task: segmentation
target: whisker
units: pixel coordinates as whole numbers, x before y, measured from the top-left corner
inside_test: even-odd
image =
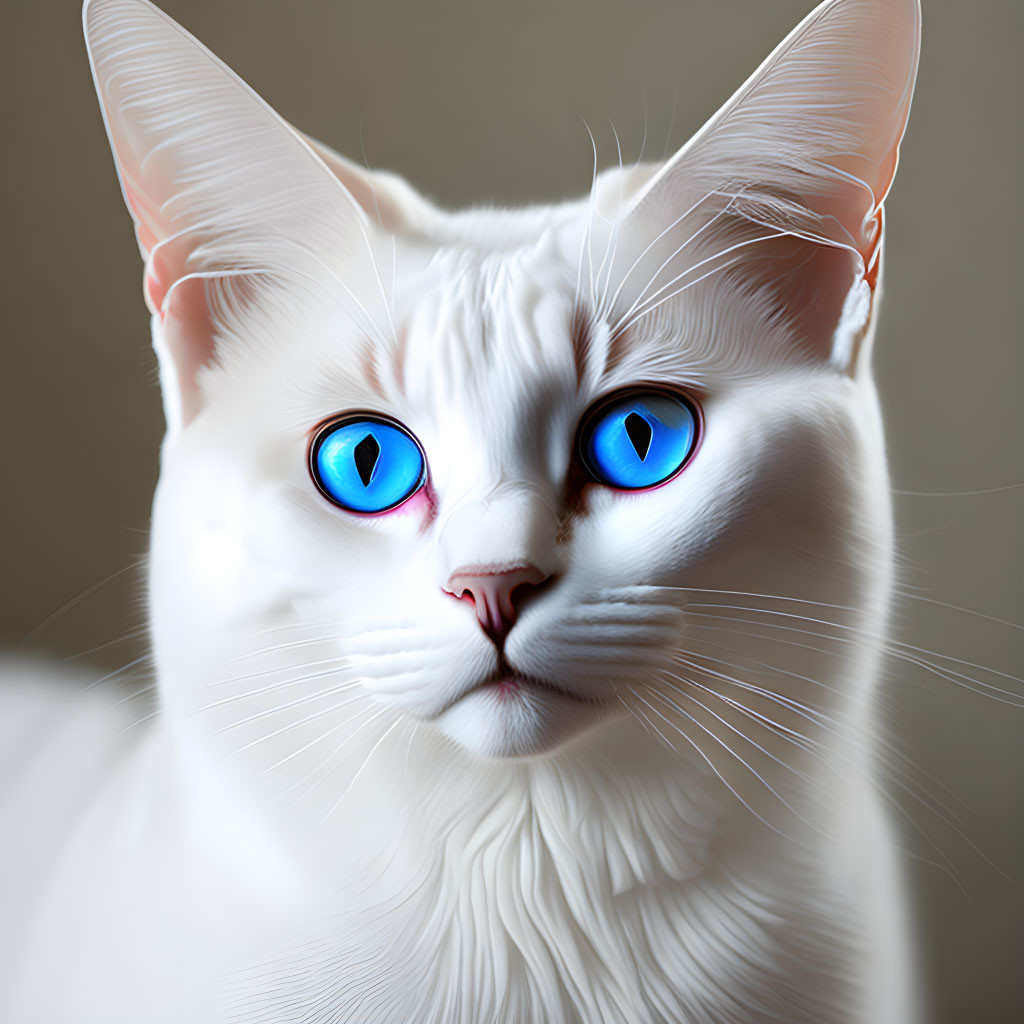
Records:
[[[326,768],[341,752],[351,753],[351,744],[363,729],[379,719],[387,712],[386,708],[369,705],[361,712],[350,717],[345,724],[352,722],[368,711],[373,713],[346,736],[342,743],[329,752],[316,766],[281,792],[279,796],[283,797],[311,779],[314,779],[305,791],[299,794],[289,806],[289,810],[293,810],[313,793],[322,782],[331,775],[336,767]]]
[[[737,596],[809,605],[854,613],[859,613],[860,609],[853,606],[827,602],[806,598],[751,592],[705,588],[655,585],[657,590],[669,590],[681,592]],[[1024,630],[1023,625],[960,606],[955,605],[915,593],[907,587],[897,585],[896,589],[901,598],[924,602],[1017,630]],[[949,660],[953,662],[996,674],[1015,682],[1024,682],[1019,678],[982,665],[908,644],[892,638],[886,638],[888,643],[894,643],[928,656]],[[785,615],[789,613],[748,607],[723,605],[715,603],[699,607],[736,607],[740,610]],[[842,628],[854,629],[858,627],[823,619],[813,621]]]
[[[647,707],[666,722],[684,739],[689,743],[736,799],[759,821],[776,834],[787,841],[793,840],[767,821],[751,807],[726,779],[712,761],[691,736],[681,729],[661,712],[630,687],[630,692]],[[676,708],[679,712],[704,731],[712,735],[709,731],[682,709]]]
[[[120,667],[87,684],[83,689],[87,691],[91,690],[122,675],[126,672],[135,667],[145,663],[152,663],[152,656],[149,652],[132,660]]]
[[[624,698],[620,697],[629,709],[636,715],[642,716],[642,720],[648,724],[661,739],[669,749],[676,751],[676,747],[661,731],[655,723],[654,723],[642,712],[625,702]],[[653,711],[657,711],[632,688],[629,688],[631,693],[646,706]],[[703,752],[698,750],[699,754]]]
[[[359,679],[348,681],[296,698],[281,705],[239,719],[216,731],[217,735],[234,730],[250,723],[282,712],[290,709],[345,690],[361,684]],[[306,680],[334,674],[333,671],[313,674],[303,678]],[[193,716],[207,710],[207,707],[192,712]]]
[[[253,638],[283,631],[295,631],[307,629],[323,629],[336,624],[328,620],[318,621],[290,622],[250,632],[247,637]]]
[[[308,680],[334,675],[346,666],[340,662],[336,669],[332,669],[321,672],[293,677],[288,676],[274,683],[241,692],[213,702],[194,710],[192,715],[210,711],[223,706],[241,701],[245,701],[263,694],[291,687]]]
[[[363,695],[355,695],[328,707],[312,713],[304,717],[291,722],[269,733],[262,735],[238,748],[234,751],[235,755],[239,754],[269,740],[284,734],[350,705],[363,698]],[[328,696],[325,692],[322,696]]]
[[[849,739],[830,725],[837,720],[817,709],[811,708],[783,695],[727,675],[708,671],[701,664],[683,659],[683,663],[695,670],[729,682],[778,703],[839,739]],[[876,733],[871,738],[872,746],[879,748],[875,753],[887,759],[888,766],[906,773],[913,772],[921,775],[930,783],[942,789],[953,799],[963,804],[944,784],[926,772],[883,735]],[[817,682],[808,677],[753,658],[753,665],[772,672],[813,683]],[[712,657],[703,651],[696,657],[732,668],[743,669],[747,666]],[[948,814],[959,819],[952,809],[929,793],[929,799],[936,801]],[[712,643],[713,647],[722,649],[722,645]]]
[[[244,661],[262,657],[285,650],[296,649],[321,643],[338,642],[348,637],[336,634],[330,634],[287,642],[248,652],[227,660],[226,664],[236,664]]]
[[[1024,625],[970,609],[912,592],[908,589],[897,585],[896,590],[902,598],[918,601],[950,610],[996,624],[1005,626],[1018,631],[1024,631]]]
[[[916,799],[932,801],[947,814],[962,824],[962,820],[951,808],[909,777],[909,773],[914,772],[920,774],[930,783],[941,788],[953,799],[963,804],[945,785],[918,766],[890,741],[880,734],[871,736],[872,745],[879,748],[875,753],[884,758],[884,766],[893,771],[898,770],[908,776],[907,786],[912,784],[920,789],[923,795],[914,794]],[[834,719],[819,710],[810,708],[785,696],[726,675],[712,672],[711,675],[775,701],[841,740],[850,738],[832,728],[830,724]],[[809,677],[755,660],[754,664],[769,671],[814,683]],[[745,667],[736,663],[714,658],[702,652],[695,656],[739,670]],[[684,660],[684,664],[699,672],[708,671],[698,663]],[[722,696],[710,686],[706,691]],[[777,728],[782,728],[778,723],[774,723]],[[712,644],[718,648],[722,645]]]
[[[112,707],[119,707],[138,699],[153,694],[158,688],[156,682],[134,689],[114,703]]]
[[[129,641],[148,634],[148,626],[144,625],[125,632],[113,639],[68,656],[58,659],[59,663],[66,663]]]
[[[85,588],[84,590],[57,608],[27,634],[23,637],[18,646],[25,646],[30,644],[53,625],[79,605],[111,582],[124,574],[137,568],[145,561],[145,556],[141,556],[127,565]]]
[[[748,682],[743,682],[731,676],[703,666],[687,659],[679,652],[676,656],[676,660],[689,667],[723,680],[750,689],[820,725],[832,720],[828,715],[817,709],[810,708],[793,699],[773,691],[758,687]],[[805,681],[833,693],[841,693],[839,689],[798,673],[775,669],[771,666],[765,665],[768,669],[781,672],[793,678]],[[698,657],[729,667],[740,668],[744,667],[720,659],[716,659],[705,654],[699,654]]]
[[[695,687],[719,699],[752,720],[778,730],[785,740],[810,753],[813,741],[799,733],[788,735],[792,730],[787,730],[770,719],[758,714],[742,704],[715,691],[693,680],[669,673],[670,677],[688,685]],[[694,701],[723,725],[749,743],[770,759],[807,782],[812,782],[811,776],[789,764],[767,750],[731,723],[717,714],[685,688],[663,680],[664,684],[680,695]],[[794,736],[798,736],[804,742],[799,742]]]
[[[373,710],[373,705],[367,701],[363,708],[338,722],[331,727],[280,759],[272,765],[262,771],[262,776],[268,776],[293,759],[328,738],[339,730],[347,726],[369,711]],[[352,701],[347,701],[333,707],[328,713],[348,705]],[[297,783],[283,792],[289,792]]]
[[[648,735],[652,735],[649,723],[638,715],[636,711],[620,693],[616,693],[615,695],[626,710],[632,715],[645,731]]]
[[[243,675],[216,681],[203,686],[204,691],[271,675],[286,673],[294,668],[301,670],[327,665],[342,667],[351,660],[349,656],[340,655],[333,657],[304,663],[300,666],[282,666],[270,668]],[[252,690],[238,696],[228,697],[205,706],[199,710],[205,711],[243,697],[268,691],[313,677],[305,676],[291,677],[265,687]]]
[[[901,496],[918,497],[953,497],[980,496],[1020,489],[1024,487],[1024,483],[1014,483],[988,488],[972,490],[931,492],[907,490],[892,488],[891,493]]]
[[[676,702],[660,691],[654,690],[652,694],[685,716],[696,725],[705,732],[746,768],[758,781],[796,817],[805,824],[813,828],[770,784],[770,783],[727,743],[711,729],[690,715]],[[691,700],[717,719],[722,720],[707,708],[704,704],[691,694],[685,694]]]
[[[737,699],[722,693],[694,679],[686,678],[670,674],[674,678],[713,696],[785,740],[809,753],[815,754],[825,749],[824,745],[800,732],[785,726],[761,712],[757,712]],[[739,684],[744,689],[757,694],[759,688]],[[834,730],[823,727],[825,731],[838,736]],[[675,690],[680,689],[671,684],[666,684]]]
[[[816,606],[852,612],[860,611],[855,606],[832,603],[808,598],[755,592],[710,588],[675,586],[656,584],[653,589],[696,594],[704,594],[746,597]]]
[[[849,632],[876,642],[886,654],[925,669],[955,684],[999,702],[1024,708],[1024,699],[1013,692],[942,665],[941,660],[978,669],[996,676],[1024,684],[1024,680],[1010,674],[968,661],[918,647],[857,626],[774,610],[718,604],[694,604],[687,607],[687,615],[735,622],[805,635],[849,645],[858,642],[855,638],[834,635],[777,623],[731,616],[708,614],[689,610],[693,608],[718,608],[804,621]],[[928,658],[939,659],[939,664],[932,663]]]
[[[397,719],[386,729],[371,748],[362,764],[324,817],[324,821],[328,820],[344,800],[366,768],[374,754],[381,746],[387,738],[402,722],[402,718]]]

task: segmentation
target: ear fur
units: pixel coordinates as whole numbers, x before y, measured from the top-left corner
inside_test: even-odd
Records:
[[[379,287],[371,269],[375,232],[374,221],[308,143],[203,45],[146,0],[86,0],[83,10],[84,31],[96,89],[122,189],[146,266],[145,297],[154,315],[154,331],[170,433],[187,424],[202,406],[199,370],[213,360],[218,329],[232,312],[256,302],[277,284],[322,297],[348,294],[351,315],[373,319]]]
[[[644,187],[623,219],[624,233],[642,250],[635,276],[649,282],[641,295],[631,297],[636,312],[724,269],[765,299],[772,315],[787,319],[799,348],[851,372],[858,337],[863,337],[877,279],[882,237],[882,205],[893,178],[913,92],[920,46],[920,0],[827,0],[807,17],[707,124]]]

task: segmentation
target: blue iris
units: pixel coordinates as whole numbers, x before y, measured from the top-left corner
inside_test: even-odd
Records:
[[[580,435],[579,446],[584,465],[599,482],[621,489],[642,489],[665,481],[680,469],[694,449],[697,432],[696,416],[691,406],[680,397],[669,392],[651,391],[633,391],[622,393],[598,405],[584,420]]]
[[[315,441],[312,451],[311,467],[315,481],[330,499],[347,510],[367,513],[384,511],[402,503],[418,490],[425,480],[425,461],[421,448],[413,436],[399,424],[369,417],[347,419],[326,428]]]

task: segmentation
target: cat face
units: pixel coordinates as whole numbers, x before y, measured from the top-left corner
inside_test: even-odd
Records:
[[[367,346],[357,331],[347,338],[332,317],[294,341],[283,322],[278,356],[254,350],[209,375],[210,403],[166,454],[155,525],[162,542],[153,553],[158,620],[176,624],[177,645],[198,651],[197,674],[237,656],[268,628],[314,624],[328,640],[316,652],[345,659],[337,680],[358,679],[375,700],[440,730],[474,752],[494,756],[540,753],[604,719],[625,713],[622,697],[677,668],[673,658],[685,641],[686,588],[697,586],[772,593],[792,586],[799,544],[844,562],[852,523],[869,497],[862,482],[878,452],[864,448],[873,425],[858,385],[847,376],[795,362],[761,373],[712,359],[716,346],[688,331],[694,349],[676,344],[667,353],[658,336],[637,331],[621,363],[599,374],[580,366],[573,247],[542,240],[497,255],[450,247],[436,252],[410,275],[410,290],[395,302],[402,340],[394,350]],[[595,480],[581,462],[577,435],[589,409],[633,386],[643,395],[679,394],[701,411],[693,456],[679,473],[658,486],[629,490]],[[354,414],[386,417],[413,434],[425,457],[424,484],[400,505],[375,516],[341,509],[317,488],[307,457],[314,428]],[[537,580],[512,593],[515,618],[498,643],[480,624],[478,598],[451,584],[461,574],[499,573],[518,566],[539,569]],[[711,320],[700,305],[723,300],[711,291],[694,294],[679,319]],[[314,678],[309,694],[331,688],[335,673]],[[302,672],[310,652],[298,646],[293,668]],[[755,569],[759,549],[775,566]]]
[[[761,716],[760,750],[769,756],[794,721],[813,732],[804,708],[827,714],[854,697],[856,673],[871,644],[823,643],[804,650],[744,625],[736,609],[767,599],[780,616],[826,604],[868,637],[887,594],[889,523],[881,429],[868,364],[881,238],[881,201],[891,181],[917,64],[917,3],[831,0],[805,22],[693,141],[666,163],[600,174],[586,200],[530,210],[440,212],[391,175],[365,173],[289,128],[207,52],[143,0],[95,0],[86,7],[87,40],[119,170],[144,254],[169,427],[154,515],[151,586],[153,632],[166,707],[219,758],[234,759],[302,795],[339,769],[343,791],[376,743],[449,743],[479,759],[539,757],[610,730],[630,730],[642,742],[679,741],[701,749]]]

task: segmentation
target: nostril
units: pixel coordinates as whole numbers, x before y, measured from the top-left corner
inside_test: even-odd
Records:
[[[510,614],[517,614],[524,599],[528,598],[532,593],[540,589],[541,585],[547,581],[548,577],[544,577],[538,581],[529,580],[525,580],[514,585],[508,592],[507,597],[508,606]]]
[[[450,576],[444,589],[457,598],[464,599],[468,593],[474,605],[480,626],[497,645],[501,645],[515,621],[519,602],[530,591],[534,590],[549,577],[534,565],[527,564],[508,568],[477,566],[460,568]]]

